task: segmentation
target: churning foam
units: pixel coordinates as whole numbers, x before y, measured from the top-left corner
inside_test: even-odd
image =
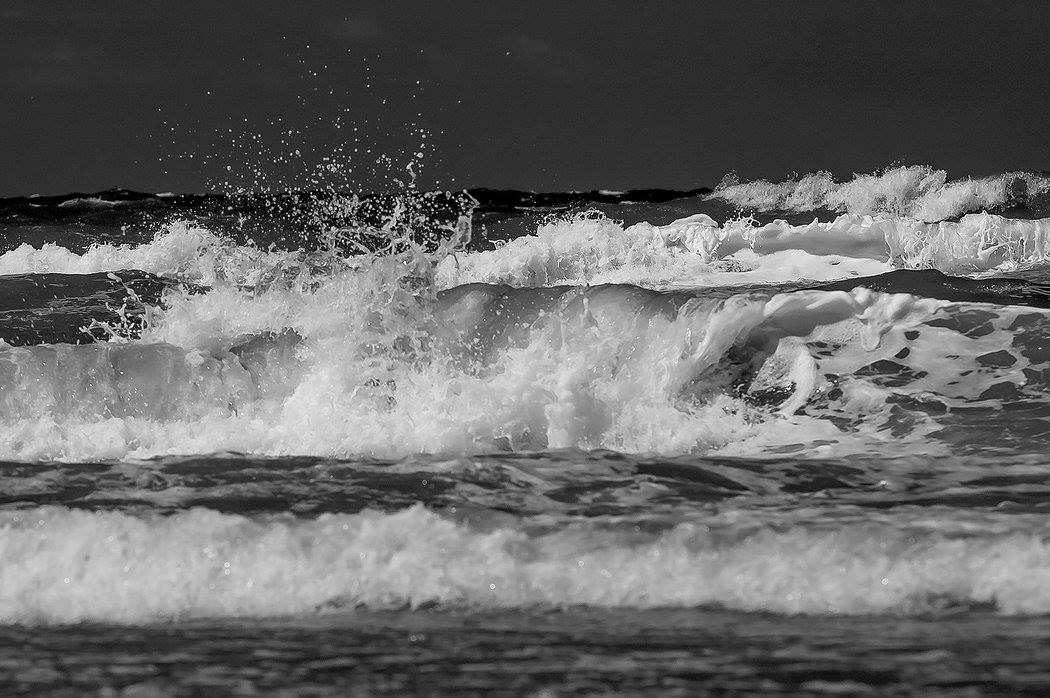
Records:
[[[627,227],[599,215],[584,214],[540,225],[535,235],[523,236],[494,250],[445,258],[438,267],[438,282],[445,287],[470,282],[501,283],[517,286],[542,286],[559,284],[628,283],[656,288],[752,285],[805,280],[820,281],[882,273],[894,267],[914,269],[934,268],[950,273],[1005,271],[1050,261],[1050,219],[1018,220],[985,213],[965,215],[961,220],[927,224],[911,218],[844,214],[831,221],[794,225],[780,219],[761,225],[750,219],[731,220],[721,225],[702,213],[660,227],[643,222]]]
[[[479,453],[502,443],[514,449],[611,448],[623,451],[675,453],[800,439],[833,438],[835,428],[816,419],[804,425],[770,415],[737,396],[732,382],[746,379],[782,337],[806,336],[829,325],[841,334],[869,336],[868,345],[926,319],[942,305],[936,301],[855,291],[811,291],[768,297],[740,295],[721,300],[688,293],[664,294],[631,286],[518,289],[486,285],[463,286],[437,295],[421,276],[433,270],[396,257],[375,260],[371,268],[329,276],[308,288],[272,288],[252,296],[227,288],[179,297],[139,342],[9,348],[0,349],[0,455],[24,459],[83,459],[234,450],[248,453],[399,456],[419,452]],[[785,376],[784,385],[813,385],[811,378]]]
[[[1050,191],[1050,177],[1023,172],[1007,173],[976,179],[970,178],[948,182],[946,171],[918,165],[889,168],[880,174],[858,174],[849,182],[836,182],[829,172],[811,173],[797,180],[774,183],[762,180],[742,184],[728,177],[711,196],[750,210],[806,212],[822,208],[862,215],[887,214],[932,222],[1008,205],[1017,197],[1036,196]]]
[[[791,235],[792,243],[774,249],[752,244],[754,228],[743,222],[732,222],[723,227],[707,215],[699,214],[662,226],[641,223],[626,227],[599,214],[590,213],[541,224],[536,233],[507,242],[495,250],[447,257],[439,264],[437,280],[444,288],[470,282],[501,283],[523,287],[568,284],[628,283],[653,288],[728,286],[779,283],[807,279],[816,281],[887,272],[884,239],[859,225],[840,224],[820,240]],[[846,243],[824,249],[819,243],[841,233]]]
[[[844,214],[833,220],[794,225],[780,219],[761,225],[750,219],[729,220],[722,224],[700,213],[660,227],[644,222],[627,226],[593,212],[540,224],[535,234],[523,236],[486,252],[459,252],[439,258],[433,282],[443,289],[474,282],[507,284],[520,287],[623,283],[658,289],[764,285],[804,280],[817,282],[882,273],[896,267],[917,269],[936,268],[949,273],[1005,271],[1050,261],[1050,219],[1016,220],[990,214],[970,214],[957,221],[930,223],[895,216]],[[207,230],[176,222],[164,227],[149,244],[137,245],[94,245],[81,255],[52,243],[36,249],[26,244],[0,255],[0,274],[109,272],[132,268],[205,286],[264,288],[274,283],[313,283],[315,272],[368,266],[372,257],[340,258],[331,254],[294,251],[263,251],[251,246],[237,246]]]
[[[780,278],[825,278],[883,271],[888,265],[997,268],[1045,259],[1050,221],[1015,221],[985,214],[933,225],[902,218],[844,215],[830,222],[795,227],[779,220],[759,227],[749,220],[719,223],[701,214],[664,226],[624,226],[600,216],[583,215],[551,223],[492,252],[431,256],[419,252],[332,260],[322,274],[302,252],[265,252],[228,244],[210,233],[183,225],[171,226],[147,246],[95,246],[82,256],[51,245],[37,251],[25,246],[0,257],[10,271],[97,271],[133,267],[212,286],[205,292],[171,291],[139,341],[99,345],[0,347],[0,458],[71,460],[230,450],[263,455],[307,454],[400,456],[418,452],[472,453],[494,449],[607,448],[631,452],[759,451],[780,443],[843,450],[850,437],[819,416],[831,358],[816,359],[807,342],[830,342],[843,356],[832,373],[845,377],[835,409],[848,415],[890,413],[889,391],[873,380],[848,377],[877,359],[874,347],[909,347],[902,334],[946,311],[945,304],[910,296],[812,291],[776,295],[706,294],[705,284],[738,285]],[[979,398],[995,381],[1017,381],[980,369],[969,398]],[[952,376],[914,383],[953,400]],[[889,430],[857,436],[861,445],[902,441]],[[962,374],[974,368],[940,360],[933,340],[927,362]],[[938,340],[954,346],[973,340],[959,332]],[[635,280],[633,285],[588,286],[602,280]],[[1014,374],[1029,365],[1014,358]]]
[[[808,526],[804,520],[778,526],[764,525],[741,512],[677,525],[660,533],[644,533],[631,526],[595,525],[584,520],[552,531],[530,534],[518,527],[479,531],[417,506],[392,514],[369,512],[304,519],[283,516],[248,518],[198,508],[168,516],[142,517],[50,507],[0,513],[0,623],[107,621],[140,623],[173,618],[267,616],[336,611],[357,606],[385,608],[434,604],[492,609],[576,605],[640,608],[711,605],[742,610],[790,613],[913,613],[939,609],[952,604],[994,604],[1001,612],[1021,614],[1050,612],[1050,533],[1043,518],[1021,516],[989,526],[978,515],[945,510],[935,523],[926,514],[840,523],[832,527]]]
[[[253,247],[237,246],[208,230],[182,222],[175,222],[165,226],[150,243],[139,245],[94,244],[81,255],[59,245],[50,242],[37,249],[26,243],[0,255],[0,274],[60,273],[67,274],[84,274],[134,269],[182,281],[205,285],[228,283],[253,286],[267,281],[285,268],[304,264],[303,256],[296,252],[266,252]]]

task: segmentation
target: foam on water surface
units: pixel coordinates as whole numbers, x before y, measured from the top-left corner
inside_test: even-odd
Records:
[[[248,295],[231,286],[169,298],[169,308],[137,342],[9,348],[0,352],[0,418],[8,427],[1,447],[9,458],[84,458],[229,449],[261,454],[400,455],[415,452],[475,452],[499,445],[516,449],[578,447],[671,453],[728,446],[784,431],[747,386],[784,338],[861,337],[853,351],[872,352],[887,333],[897,335],[935,315],[941,302],[858,290],[707,298],[703,292],[662,293],[631,286],[566,287],[523,289],[486,285],[462,286],[436,295],[409,281],[431,272],[393,257],[364,271],[346,271],[305,287],[295,284]],[[816,364],[799,361],[786,375],[766,370],[762,379],[803,406],[814,394]],[[828,431],[810,424],[812,435]]]
[[[894,268],[935,268],[950,273],[1010,271],[1045,263],[1050,252],[1050,219],[1016,220],[990,214],[968,214],[958,221],[931,223],[896,216],[844,214],[832,220],[796,225],[779,220],[759,225],[751,219],[729,220],[721,224],[701,213],[660,226],[643,223],[626,226],[596,213],[585,213],[540,224],[536,232],[502,244],[493,251],[461,252],[439,258],[434,283],[443,289],[471,282],[500,283],[523,287],[568,284],[628,283],[653,288],[685,288],[772,284],[803,280],[818,281],[873,275]],[[8,274],[108,272],[135,269],[200,285],[260,286],[319,270],[366,264],[328,254],[273,250],[235,245],[208,230],[175,222],[160,230],[153,241],[142,245],[94,245],[81,255],[51,243],[37,249],[26,244],[0,255],[0,272]]]
[[[358,607],[479,609],[712,607],[791,614],[913,614],[982,606],[1013,614],[1046,613],[1050,604],[1040,590],[1050,569],[1041,505],[1043,455],[1050,446],[1050,360],[1046,290],[1036,282],[1047,259],[1048,219],[1018,220],[981,212],[946,221],[928,212],[993,195],[1000,183],[952,184],[932,173],[905,170],[835,188],[817,177],[777,198],[777,207],[841,210],[810,222],[714,218],[700,211],[667,223],[623,223],[592,211],[547,219],[528,234],[484,250],[449,243],[427,248],[405,239],[379,254],[256,248],[187,222],[169,222],[146,244],[96,244],[80,253],[55,245],[17,247],[0,256],[0,272],[90,274],[95,304],[109,303],[123,269],[143,270],[162,296],[134,328],[111,325],[112,342],[0,346],[0,459],[7,507],[0,510],[0,621],[32,624],[89,621],[148,623],[169,619],[321,615]],[[75,287],[68,298],[39,301],[42,314],[77,302]],[[276,459],[264,468],[223,452]]]
[[[1005,613],[1045,613],[1050,607],[1046,592],[1050,563],[1045,520],[1022,516],[1006,522],[977,514],[942,511],[936,520],[918,512],[892,519],[844,520],[834,526],[807,523],[797,513],[777,522],[757,520],[743,512],[697,518],[648,534],[630,522],[595,525],[582,520],[556,529],[503,527],[477,529],[417,507],[390,514],[323,515],[311,521],[278,516],[249,518],[197,509],[165,517],[137,517],[119,513],[93,513],[49,507],[0,514],[0,547],[5,563],[0,570],[0,620],[7,622],[153,621],[167,618],[282,615],[324,613],[357,606],[384,608],[433,604],[479,608],[586,605],[647,608],[713,605],[731,609],[785,613],[914,613],[958,605],[992,605]]]
[[[1013,221],[986,215],[931,226],[901,219],[842,216],[832,222],[798,226],[732,221],[723,226],[700,213],[666,226],[624,226],[600,216],[581,215],[553,222],[494,251],[430,256],[417,252],[345,259],[236,247],[203,230],[175,224],[144,247],[94,247],[81,256],[55,249],[10,251],[0,262],[89,271],[132,265],[211,286],[207,289],[170,290],[140,338],[129,344],[8,348],[0,352],[0,419],[7,426],[0,453],[9,458],[73,460],[228,450],[257,454],[404,455],[416,452],[476,453],[491,449],[600,448],[669,454],[713,450],[742,454],[793,447],[808,453],[860,451],[917,443],[933,454],[953,446],[953,438],[938,438],[958,407],[1039,399],[1044,356],[1028,357],[1009,333],[1023,315],[1041,324],[1041,311],[983,310],[905,295],[852,290],[777,293],[775,283],[884,271],[891,260],[1003,263],[983,250],[1009,248],[1030,259],[1042,255],[1042,221]],[[640,285],[567,286],[630,278]],[[1027,430],[1037,434],[1045,416],[1035,409]]]
[[[438,278],[445,286],[477,280],[527,286],[563,283],[631,283],[659,288],[776,283],[806,279],[815,281],[876,274],[894,267],[915,269],[934,268],[950,273],[1012,270],[1046,262],[1050,253],[1050,219],[1014,220],[990,214],[969,214],[956,222],[924,223],[911,218],[844,214],[831,221],[796,225],[779,220],[760,225],[750,219],[730,220],[721,225],[701,214],[661,226],[639,223],[626,228],[606,218],[585,215],[541,225],[535,235],[518,238],[493,251],[446,259],[441,265]]]
[[[630,452],[764,452],[793,444],[810,453],[922,446],[935,453],[953,441],[930,436],[957,417],[951,407],[985,411],[995,404],[1025,404],[1044,395],[1046,354],[1037,340],[1046,322],[1045,312],[936,301],[859,289],[706,298],[702,292],[661,293],[630,286],[519,289],[487,285],[464,286],[433,296],[407,291],[399,297],[373,284],[392,270],[376,267],[371,275],[349,271],[308,289],[275,287],[252,297],[228,289],[184,296],[137,342],[9,348],[0,352],[0,416],[6,428],[0,447],[7,458],[82,459],[232,450],[258,454],[403,455],[418,452],[475,453],[495,449],[610,448]],[[1028,409],[1035,435],[1047,415]]]

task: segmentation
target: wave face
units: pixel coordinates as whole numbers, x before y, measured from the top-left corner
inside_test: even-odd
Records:
[[[13,347],[0,353],[0,417],[8,431],[5,458],[107,458],[175,453],[192,443],[191,452],[233,450],[257,454],[406,455],[416,452],[479,452],[503,443],[512,448],[597,448],[674,453],[732,445],[737,448],[750,437],[765,439],[786,426],[760,417],[747,401],[755,380],[772,381],[781,388],[802,380],[812,390],[814,363],[805,375],[773,376],[765,361],[781,362],[791,337],[868,334],[876,343],[885,331],[899,333],[935,316],[934,303],[881,296],[861,290],[712,300],[688,294],[670,296],[630,286],[525,290],[483,285],[456,287],[422,308],[415,297],[393,300],[350,274],[333,278],[310,293],[274,292],[250,299],[206,294],[186,298],[136,344]],[[369,292],[377,299],[373,306],[351,307]],[[315,303],[324,306],[324,318],[310,314]],[[769,421],[769,430],[757,426],[756,420]],[[809,399],[798,392],[791,404]]]
[[[499,192],[365,200],[300,198],[308,208],[279,216],[259,202],[230,217],[231,200],[107,194],[21,201],[1,222],[7,233],[0,261],[0,623],[157,622],[194,618],[333,615],[352,609],[491,609],[715,607],[786,614],[1047,613],[1046,461],[1050,436],[1050,279],[1047,273],[1050,218],[1012,216],[1023,180],[1029,204],[1043,195],[1040,176],[1012,174],[960,183],[912,166],[838,185],[820,174],[787,184],[724,185],[716,191],[541,195]],[[729,203],[793,215],[740,215]]]

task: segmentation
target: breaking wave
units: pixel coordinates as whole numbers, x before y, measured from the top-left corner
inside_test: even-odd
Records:
[[[247,453],[402,456],[418,452],[479,453],[494,449],[609,448],[630,452],[764,452],[790,443],[814,453],[895,448],[911,439],[935,453],[967,441],[965,408],[977,410],[981,427],[994,428],[993,405],[1026,404],[1045,395],[1048,357],[1039,343],[1046,311],[943,301],[857,289],[709,297],[702,291],[666,293],[622,285],[518,289],[477,283],[430,295],[406,283],[431,269],[391,263],[333,276],[308,288],[273,288],[252,296],[230,288],[168,296],[169,309],[132,343],[10,347],[0,350],[0,456],[23,459],[88,459],[231,450]],[[1030,421],[1015,419],[1010,429],[1031,432],[1029,448],[1040,448],[1046,431],[1045,411],[1029,410]]]
[[[1050,177],[1040,174],[1017,172],[1000,174],[987,177],[948,181],[947,172],[919,165],[890,168],[879,174],[858,174],[848,182],[837,182],[829,172],[812,173],[798,179],[775,183],[764,180],[742,183],[730,176],[723,181],[711,196],[747,210],[796,212],[800,213],[823,209],[861,215],[887,214],[932,222],[958,217],[964,214],[1021,205],[1050,191]]]
[[[980,533],[981,516],[947,515],[935,524],[918,515],[891,522],[846,522],[834,527],[770,525],[713,518],[678,524],[655,533],[640,532],[632,525],[570,524],[558,530],[473,529],[418,506],[392,514],[323,515],[311,521],[286,517],[250,518],[196,508],[167,517],[138,517],[120,513],[92,513],[52,507],[0,513],[0,547],[5,563],[0,569],[0,623],[147,622],[165,619],[329,613],[356,607],[393,608],[437,605],[482,608],[560,607],[583,604],[601,607],[655,607],[716,606],[740,610],[814,614],[918,613],[953,607],[992,606],[1006,613],[1046,613],[1049,609],[1050,550],[1045,521],[1021,520]]]
[[[11,494],[0,514],[0,623],[151,622],[160,619],[331,613],[355,607],[709,606],[782,613],[912,613],[989,606],[1005,613],[1046,613],[1049,529],[1032,511],[1003,513],[984,506],[1042,498],[1041,459],[1050,445],[1050,285],[1044,284],[1050,220],[975,213],[933,222],[944,201],[992,201],[993,183],[956,184],[906,167],[875,179],[826,187],[819,176],[785,194],[751,196],[752,206],[843,210],[811,221],[713,217],[697,210],[675,219],[626,223],[592,210],[562,209],[515,239],[461,244],[469,225],[458,215],[454,241],[392,240],[377,252],[243,245],[199,222],[168,221],[148,243],[23,244],[0,255],[0,338],[0,455]],[[361,499],[348,503],[349,478],[325,480],[332,507],[314,510],[323,469],[306,462],[291,480],[246,465],[223,481],[210,470],[229,466],[220,456],[201,456],[201,466],[146,467],[140,459],[226,452],[273,458],[272,471],[300,457],[346,459],[356,478],[369,458],[398,460],[372,466]],[[414,496],[412,458],[437,471],[446,459],[440,501]],[[669,457],[731,462],[742,484]],[[236,493],[267,502],[242,517]],[[517,458],[513,478],[497,473],[499,458]],[[588,468],[600,453],[625,467]],[[745,196],[727,184],[715,196]],[[553,484],[558,468],[577,477]],[[521,464],[546,459],[548,472]],[[1025,174],[1029,195],[1043,185]]]
[[[438,258],[434,283],[444,289],[467,283],[499,283],[524,287],[575,284],[627,283],[658,289],[781,284],[801,280],[819,281],[877,274],[895,268],[940,270],[947,273],[1010,272],[1050,262],[1050,219],[1020,220],[989,214],[968,214],[958,221],[923,223],[907,218],[843,214],[830,221],[795,225],[781,220],[761,224],[751,219],[728,220],[722,224],[701,213],[661,226],[643,222],[627,226],[592,211],[541,223],[535,232],[504,243],[490,251],[461,252]],[[269,250],[234,244],[208,230],[177,222],[162,229],[151,242],[140,245],[94,245],[81,254],[54,244],[35,247],[25,244],[0,255],[0,274],[51,273],[83,274],[133,269],[204,286],[230,285],[258,289],[300,278],[305,282],[318,274],[365,266],[369,257],[341,257],[320,252]]]

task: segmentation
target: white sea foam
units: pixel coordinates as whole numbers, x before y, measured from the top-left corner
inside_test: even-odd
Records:
[[[1041,175],[1021,172],[1007,173],[976,179],[970,178],[948,182],[946,171],[916,165],[890,168],[879,174],[859,174],[847,182],[836,182],[831,174],[826,172],[811,173],[797,180],[774,183],[762,180],[741,184],[728,177],[711,196],[750,210],[805,212],[823,208],[861,215],[887,214],[927,221],[938,221],[1009,204],[1012,195],[1031,196],[1050,192],[1050,178]]]
[[[199,509],[164,517],[143,518],[121,513],[96,513],[52,507],[0,513],[0,623],[105,621],[139,623],[171,618],[264,616],[330,612],[357,606],[381,608],[434,604],[492,609],[585,604],[601,607],[653,607],[715,605],[734,609],[788,613],[912,613],[939,609],[946,604],[993,604],[1004,613],[1025,614],[1050,612],[1050,533],[1043,518],[1015,517],[1012,521],[971,519],[946,512],[934,523],[928,515],[841,523],[833,527],[808,526],[804,521],[770,527],[740,512],[678,525],[662,533],[644,534],[631,527],[595,526],[582,522],[532,536],[516,527],[478,531],[417,507],[390,514],[324,515],[313,521],[281,517],[251,519]]]
[[[1006,271],[1050,261],[1050,219],[1016,220],[990,214],[970,214],[955,222],[926,223],[910,218],[844,214],[832,220],[793,225],[779,219],[760,226],[748,218],[720,223],[701,213],[660,227],[644,223],[626,226],[593,212],[542,224],[535,233],[511,241],[492,251],[454,254],[440,259],[434,281],[442,289],[473,282],[500,283],[525,287],[570,284],[628,283],[656,289],[757,285],[801,280],[820,281],[878,274],[894,268],[935,268],[951,273]],[[296,278],[309,285],[313,268],[322,263],[326,269],[362,267],[370,258],[347,259],[234,245],[205,229],[176,222],[162,229],[151,243],[140,245],[94,245],[81,255],[51,243],[37,249],[25,244],[0,256],[0,274],[47,273],[89,273],[135,269],[208,286],[259,287]]]
[[[888,260],[896,267],[914,269],[934,268],[950,273],[966,273],[990,271],[1006,271],[1050,261],[1050,219],[1027,220],[1011,219],[992,214],[967,214],[956,222],[923,223],[909,218],[844,214],[829,222],[814,221],[807,225],[793,225],[781,220],[758,226],[746,221],[729,222],[723,229],[723,241],[717,248],[717,254],[724,255],[748,248],[759,254],[767,255],[786,250],[799,250],[814,254],[839,254],[844,256]]]
[[[146,246],[97,246],[82,256],[57,248],[21,248],[0,258],[9,268],[94,271],[133,267],[211,284],[207,293],[172,292],[139,341],[111,345],[0,348],[0,457],[20,459],[87,459],[232,450],[258,454],[401,455],[418,452],[473,453],[502,445],[517,449],[574,447],[669,453],[711,451],[753,453],[791,443],[814,453],[899,446],[908,440],[881,427],[892,422],[891,391],[851,374],[887,354],[876,348],[912,346],[902,335],[944,311],[945,304],[908,296],[810,291],[768,297],[743,294],[720,300],[698,292],[667,294],[641,289],[740,283],[873,273],[887,269],[889,259],[908,266],[960,265],[989,270],[1044,258],[1050,221],[1013,221],[990,215],[967,216],[957,223],[923,224],[907,219],[844,215],[829,223],[756,225],[740,220],[721,226],[702,214],[667,226],[627,226],[591,214],[552,223],[495,251],[433,259],[421,254],[359,257],[314,275],[299,253],[266,252],[226,245],[206,231],[175,225]],[[897,392],[926,390],[950,399],[977,399],[998,380],[1020,384],[1028,362],[1015,356],[1014,378],[981,369],[965,380],[966,394],[944,387],[976,367],[944,360],[937,347],[978,341],[945,328],[941,337],[924,326],[923,337],[932,337],[919,370],[935,374]],[[845,433],[824,417],[823,409],[870,416],[864,428]],[[839,402],[819,409],[810,405],[824,393],[828,373],[843,377]],[[842,348],[834,361],[815,356],[802,340],[828,342]],[[994,340],[953,353],[970,357],[1010,345],[997,333]],[[768,408],[755,407],[749,397],[766,390],[783,395]],[[916,439],[936,429],[933,418],[919,417],[911,430]],[[635,286],[586,286],[612,280],[635,281]],[[1004,329],[1017,315],[999,308]],[[524,288],[467,284],[479,281],[505,283]],[[575,289],[543,287],[578,283]]]
[[[535,235],[520,237],[493,251],[448,257],[439,265],[438,282],[445,287],[472,282],[499,283],[525,287],[563,284],[628,283],[656,288],[750,285],[800,280],[820,281],[882,273],[894,267],[917,269],[934,268],[951,273],[1006,271],[1050,261],[1050,219],[1018,220],[985,213],[967,215],[957,222],[924,223],[912,218],[843,214],[831,221],[794,225],[780,219],[760,226],[750,219],[732,220],[720,225],[702,213],[661,227],[643,223],[625,227],[602,216],[582,215],[541,225]]]
[[[57,247],[21,248],[0,257],[0,270],[82,273],[137,268],[210,286],[205,292],[172,291],[140,340],[81,346],[0,347],[0,459],[81,461],[231,451],[260,455],[387,456],[576,448],[640,453],[826,456],[950,453],[938,415],[976,406],[988,423],[1018,399],[1030,428],[1015,420],[1019,440],[1038,435],[1041,416],[1023,392],[1047,394],[1046,313],[1037,309],[950,303],[862,289],[714,297],[702,287],[872,274],[894,265],[979,271],[1046,261],[1048,223],[974,214],[954,223],[925,224],[908,217],[848,215],[803,226],[714,220],[700,214],[665,226],[620,224],[591,214],[553,222],[492,252],[433,258],[418,252],[340,260],[318,275],[304,255],[233,246],[207,231],[176,223],[145,246],[95,246],[82,256]],[[585,604],[601,607],[712,606],[783,613],[913,613],[955,604],[992,604],[1003,613],[1050,613],[1050,529],[1042,518],[930,508],[827,518],[825,511],[751,512],[730,502],[656,533],[617,519],[576,520],[554,529],[527,518],[460,524],[418,506],[395,513],[243,517],[199,508],[164,517],[46,507],[0,512],[0,623],[149,622],[171,618],[251,617],[425,605],[504,609]]]
[[[140,245],[94,244],[81,255],[54,243],[48,243],[37,249],[26,243],[0,256],[0,274],[56,273],[83,274],[134,269],[185,281],[207,285],[225,282],[252,285],[271,276],[283,265],[293,266],[301,257],[295,252],[265,252],[253,247],[234,246],[209,230],[176,221],[158,232],[153,241]]]
[[[0,351],[0,456],[25,459],[84,459],[233,450],[259,454],[402,455],[417,452],[478,452],[500,441],[518,449],[577,447],[676,453],[732,447],[736,449],[822,439],[833,444],[848,439],[822,420],[774,418],[732,393],[733,372],[720,367],[736,346],[812,333],[826,326],[868,337],[871,345],[888,332],[901,332],[936,312],[939,302],[866,292],[802,292],[770,299],[738,295],[725,301],[671,298],[635,287],[518,291],[489,286],[462,287],[449,295],[427,301],[389,277],[402,262],[392,259],[363,273],[345,272],[309,289],[275,288],[252,297],[227,289],[172,299],[172,307],[141,341],[132,344],[7,348]],[[800,405],[808,399],[808,389],[795,397]]]
[[[800,279],[823,280],[880,273],[887,270],[884,237],[862,221],[842,221],[818,237],[818,232],[804,238],[805,229],[790,236],[790,242],[775,249],[761,241],[762,232],[740,221],[722,226],[702,213],[660,227],[642,223],[626,227],[601,215],[583,214],[541,225],[535,234],[512,240],[495,250],[445,258],[439,267],[437,280],[444,288],[470,282],[501,283],[524,287],[572,284],[628,283],[655,288],[726,286],[786,282]],[[829,240],[846,243],[825,246]]]
[[[119,207],[127,204],[126,202],[118,201],[105,200],[98,197],[83,197],[77,198],[69,199],[58,204],[58,208],[87,209],[102,209]]]

